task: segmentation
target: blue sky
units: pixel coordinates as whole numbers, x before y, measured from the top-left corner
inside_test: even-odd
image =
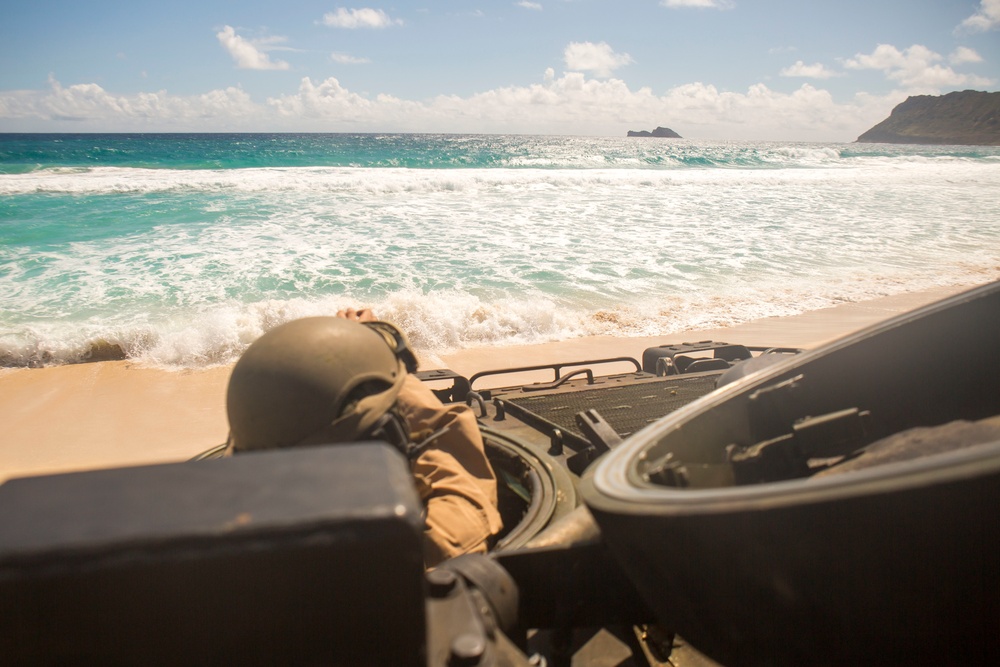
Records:
[[[0,15],[0,131],[86,132],[95,131],[266,131],[519,133],[623,136],[627,130],[667,126],[692,139],[851,141],[912,94],[941,94],[959,89],[997,90],[1000,85],[1000,0],[622,0],[450,0],[343,5],[332,2],[179,0],[169,3],[99,0],[89,2],[36,0],[6,4]]]

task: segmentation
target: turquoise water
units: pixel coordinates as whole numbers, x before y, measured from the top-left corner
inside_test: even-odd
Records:
[[[260,333],[285,320],[364,304],[402,325],[418,348],[429,354],[470,346],[540,342],[591,334],[650,335],[786,314],[927,287],[986,282],[1000,276],[1000,148],[682,141],[613,138],[429,135],[0,135],[0,365],[15,366],[78,361],[109,347],[141,361],[178,368],[230,362]]]

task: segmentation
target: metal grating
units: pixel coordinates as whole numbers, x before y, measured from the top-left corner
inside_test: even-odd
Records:
[[[545,394],[530,394],[504,397],[505,402],[512,404],[557,428],[583,438],[574,418],[578,412],[594,408],[622,438],[626,437],[652,422],[710,392],[714,389],[718,374],[685,378],[678,377],[648,382],[621,384],[593,389]]]

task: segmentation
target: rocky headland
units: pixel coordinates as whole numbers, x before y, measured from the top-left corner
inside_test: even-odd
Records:
[[[868,143],[985,145],[1000,145],[1000,92],[987,92],[967,90],[939,96],[922,95],[909,97],[893,109],[889,117],[858,137],[857,142]]]
[[[637,131],[629,130],[627,134],[628,137],[644,137],[667,138],[681,138],[679,134],[668,128],[662,127],[658,127],[651,132],[646,130]]]

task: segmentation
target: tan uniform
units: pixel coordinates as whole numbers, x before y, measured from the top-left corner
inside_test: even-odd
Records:
[[[412,462],[412,469],[420,496],[427,509],[424,536],[425,565],[431,567],[450,557],[466,553],[485,553],[489,538],[501,529],[502,521],[498,510],[496,477],[486,457],[482,438],[473,411],[465,405],[444,405],[418,378],[407,376],[397,400],[398,409],[406,421],[415,441],[419,442],[440,429],[448,427],[446,431],[434,439],[431,445]]]

